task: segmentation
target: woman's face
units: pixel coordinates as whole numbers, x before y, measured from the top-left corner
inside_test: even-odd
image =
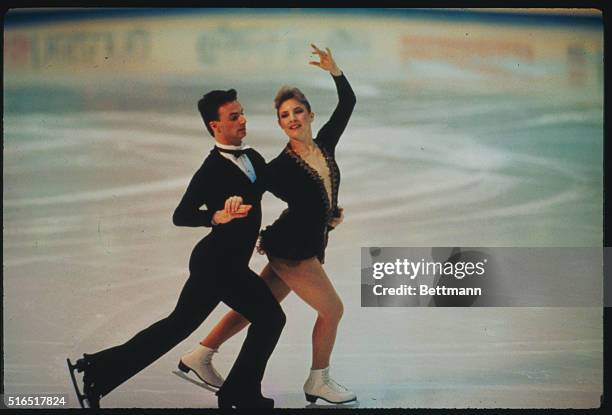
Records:
[[[312,138],[311,123],[314,118],[314,112],[309,112],[305,105],[293,98],[291,98],[283,102],[278,109],[278,121],[280,126],[289,138],[294,139],[299,139]]]

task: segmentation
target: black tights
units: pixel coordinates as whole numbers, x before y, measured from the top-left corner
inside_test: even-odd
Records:
[[[141,331],[125,343],[87,356],[91,364],[90,378],[95,382],[94,389],[104,396],[166,353],[196,330],[221,300],[248,319],[251,323],[239,354],[219,393],[238,394],[259,394],[261,382],[267,362],[277,342],[285,323],[285,316],[280,306],[265,283],[251,270],[247,268],[239,271],[207,272],[206,276],[192,273],[183,288],[176,306],[170,315]]]

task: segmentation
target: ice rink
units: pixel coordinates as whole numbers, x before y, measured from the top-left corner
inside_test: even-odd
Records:
[[[330,235],[325,267],[346,307],[332,358],[332,377],[357,392],[359,408],[496,408],[598,408],[602,387],[602,308],[499,307],[475,308],[361,308],[360,303],[360,246],[494,246],[595,247],[602,245],[603,98],[580,87],[543,94],[515,93],[423,86],[366,77],[358,65],[342,64],[344,51],[336,46],[333,53],[356,91],[358,105],[336,151],[342,175],[339,203],[345,210],[345,222]],[[209,85],[178,77],[162,86],[146,83],[109,84],[113,88],[94,88],[90,83],[59,83],[51,86],[8,84],[4,94],[3,240],[4,393],[66,393],[72,407],[78,407],[64,360],[119,344],[171,311],[188,274],[187,263],[192,248],[208,229],[174,227],[170,218],[190,179],[212,146],[194,104]],[[228,309],[222,303],[197,331],[171,351],[102,400],[103,407],[216,408],[216,395],[173,374],[180,355],[193,347]],[[310,367],[310,342],[315,313],[293,294],[282,303],[288,321],[264,377],[263,392],[276,400],[277,407],[309,408],[301,389]],[[255,81],[231,76],[217,83],[237,89],[248,119],[246,142],[270,160],[280,152],[286,141],[276,124],[271,101],[281,83],[271,74]],[[312,67],[312,76],[279,75],[304,90],[316,114],[315,131],[327,120],[335,103],[333,82]],[[226,343],[214,359],[221,373],[226,375],[245,337],[243,332]],[[273,221],[285,206],[268,193],[263,200],[263,227]],[[255,253],[250,266],[257,272],[265,265],[265,257]],[[427,71],[442,70],[433,64]]]

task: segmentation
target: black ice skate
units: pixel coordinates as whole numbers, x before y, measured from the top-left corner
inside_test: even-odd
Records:
[[[84,357],[78,360],[73,365],[69,358],[67,358],[67,362],[72,382],[80,404],[82,408],[86,408],[84,404],[86,401],[88,408],[99,408],[100,399],[100,395],[94,391],[89,381],[85,381],[88,374],[86,372],[88,364]],[[83,380],[83,393],[79,390],[74,372],[76,368],[79,373],[84,371]]]

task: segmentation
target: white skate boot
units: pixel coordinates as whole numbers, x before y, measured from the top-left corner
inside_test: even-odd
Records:
[[[190,352],[182,356],[177,367],[186,374],[191,370],[196,374],[196,376],[208,385],[215,388],[220,388],[224,381],[224,379],[216,370],[212,364],[212,355],[218,351],[199,344],[198,346]]]
[[[356,401],[356,394],[333,380],[329,374],[329,367],[322,369],[311,370],[309,376],[304,385],[304,389],[306,400],[314,404],[318,398],[320,398],[330,403],[337,404],[346,403]]]

